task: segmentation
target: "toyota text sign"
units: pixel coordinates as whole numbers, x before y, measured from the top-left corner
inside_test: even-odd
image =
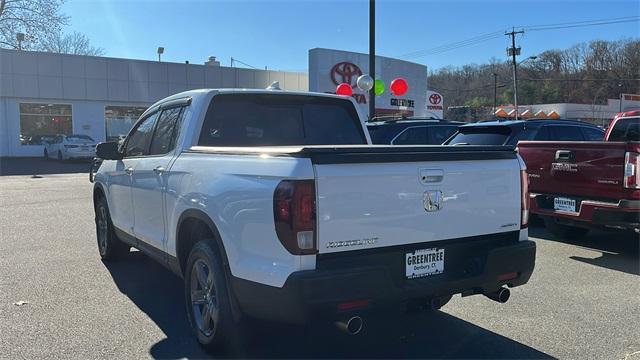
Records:
[[[337,85],[344,83],[349,84],[353,90],[353,97],[358,104],[360,113],[368,118],[368,110],[369,94],[357,87],[356,82],[358,77],[366,73],[377,79],[381,79],[385,84],[385,92],[375,98],[376,111],[378,115],[397,113],[403,113],[407,115],[422,116],[428,116],[427,110],[427,66],[395,59],[377,56],[375,76],[368,71],[369,58],[367,54],[328,49],[315,48],[309,51],[309,92],[335,93]],[[408,92],[400,96],[394,96],[389,89],[391,82],[398,77],[404,78],[409,86]]]

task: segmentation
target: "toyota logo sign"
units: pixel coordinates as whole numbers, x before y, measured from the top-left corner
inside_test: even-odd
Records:
[[[342,83],[347,83],[353,88],[356,86],[357,78],[363,74],[360,68],[356,65],[352,63],[348,62],[339,62],[332,67],[330,74],[332,82],[337,86]]]
[[[438,94],[434,93],[429,96],[429,102],[434,105],[437,105],[441,103],[442,101],[442,97]]]

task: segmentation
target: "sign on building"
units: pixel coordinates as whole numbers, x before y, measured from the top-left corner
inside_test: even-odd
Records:
[[[357,79],[360,75],[367,74],[371,75],[376,79],[381,79],[385,85],[385,92],[375,98],[376,115],[395,114],[404,114],[408,116],[430,116],[427,112],[427,66],[391,58],[376,56],[376,67],[375,76],[369,72],[369,56],[365,54],[338,50],[316,48],[309,51],[309,91],[316,92],[335,93],[337,85],[344,83],[351,85],[354,98],[358,104],[360,113],[368,118],[369,112],[369,94],[359,89],[356,84]],[[390,90],[391,81],[399,77],[404,78],[408,83],[409,87],[407,92],[401,96],[394,96]]]
[[[444,115],[444,101],[443,96],[439,93],[431,90],[427,90],[427,96],[426,117],[433,117],[439,119],[443,119]]]

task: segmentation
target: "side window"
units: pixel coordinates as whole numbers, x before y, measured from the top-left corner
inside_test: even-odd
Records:
[[[543,126],[539,128],[534,140],[539,141],[548,141],[549,139],[549,127],[547,126]]]
[[[551,126],[552,135],[552,139],[556,141],[584,141],[584,138],[578,126]]]
[[[434,126],[429,129],[431,140],[430,144],[439,145],[441,144],[450,137],[457,131],[457,126]]]
[[[146,154],[156,121],[158,117],[159,113],[157,112],[142,121],[130,134],[127,138],[125,155],[126,157],[137,156],[141,156]]]
[[[629,124],[626,135],[626,141],[640,141],[640,123],[639,123],[636,118],[636,122]]]
[[[177,135],[177,130],[183,111],[183,107],[178,107],[164,110],[161,114],[158,120],[156,128],[152,138],[149,153],[149,155],[154,155],[165,154],[173,150],[175,146],[175,139]]]
[[[391,142],[395,145],[423,145],[427,144],[428,139],[427,134],[427,127],[413,127],[405,130]]]
[[[602,131],[592,128],[586,127],[582,127],[581,130],[586,141],[602,141],[604,133]]]

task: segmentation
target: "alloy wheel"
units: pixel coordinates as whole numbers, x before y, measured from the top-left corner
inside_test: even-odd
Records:
[[[102,255],[106,254],[107,249],[108,229],[108,224],[107,213],[106,209],[104,205],[100,205],[98,208],[97,220],[98,240],[99,250]]]
[[[193,318],[199,331],[205,336],[210,337],[215,331],[219,315],[219,310],[211,268],[204,259],[199,259],[194,262],[191,272],[190,283],[191,307]]]

